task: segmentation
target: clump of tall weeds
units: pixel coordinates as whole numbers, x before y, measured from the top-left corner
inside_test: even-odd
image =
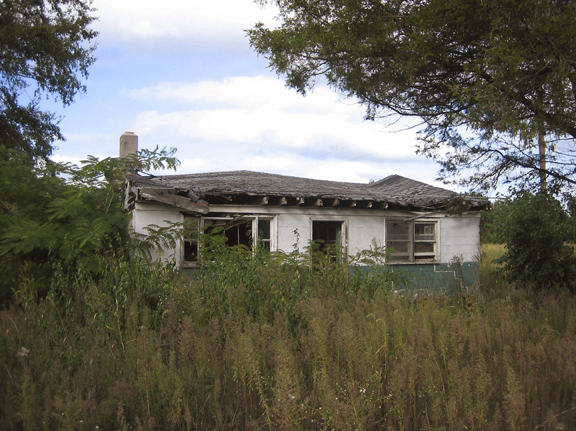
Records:
[[[0,430],[65,429],[142,429],[146,430],[257,429],[307,430],[316,429],[414,430],[437,429],[517,430],[576,428],[576,298],[567,292],[533,295],[494,288],[491,295],[469,295],[464,303],[459,297],[391,295],[391,277],[376,264],[350,271],[344,262],[327,255],[271,255],[263,251],[229,250],[206,263],[189,279],[163,265],[118,258],[109,261],[96,276],[93,272],[59,277],[46,296],[36,297],[33,281],[23,278],[10,307],[0,311]]]

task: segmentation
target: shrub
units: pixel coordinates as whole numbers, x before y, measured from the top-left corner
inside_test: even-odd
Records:
[[[495,238],[506,246],[505,253],[499,260],[508,279],[521,285],[538,289],[567,287],[571,290],[576,289],[576,256],[573,245],[576,238],[576,230],[574,221],[564,209],[558,200],[550,196],[536,195],[525,193],[498,206],[494,211],[492,218],[492,230]]]
[[[129,214],[125,211],[123,202],[126,171],[166,168],[175,168],[179,162],[173,157],[174,151],[160,150],[141,150],[137,159],[127,159],[108,158],[101,160],[90,156],[80,165],[49,163],[32,167],[25,163],[25,156],[0,145],[0,305],[8,303],[21,278],[29,278],[40,295],[47,294],[57,269],[59,273],[73,274],[86,270],[97,275],[102,263],[102,257],[120,252],[127,255],[148,246],[152,247],[151,240],[164,241],[173,233],[159,228],[145,241],[134,241],[134,236],[129,235]]]

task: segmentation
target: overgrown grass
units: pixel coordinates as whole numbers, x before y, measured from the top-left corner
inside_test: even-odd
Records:
[[[328,260],[313,270],[296,259],[279,262],[262,254],[250,261],[235,255],[224,256],[189,281],[161,266],[115,259],[108,262],[97,278],[80,273],[74,278],[62,278],[46,298],[36,298],[30,280],[22,279],[15,304],[0,313],[0,430],[70,430],[119,429],[168,430],[259,429],[475,430],[575,429],[576,425],[576,297],[565,292],[536,295],[502,283],[485,257],[481,271],[482,282],[491,288],[465,298],[428,295],[426,299],[389,294],[387,274],[357,272],[366,280],[354,279],[343,266]]]
[[[481,248],[480,265],[480,282],[482,292],[485,298],[492,299],[504,296],[514,290],[513,286],[505,282],[503,275],[500,271],[501,266],[495,261],[502,257],[505,251],[505,246],[502,244],[483,244]]]

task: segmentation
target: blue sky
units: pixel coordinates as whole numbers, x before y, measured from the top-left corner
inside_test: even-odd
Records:
[[[214,0],[209,2],[194,0],[139,1],[135,0],[94,0],[93,5],[100,20],[93,26],[99,31],[97,57],[86,83],[88,93],[79,95],[71,107],[51,107],[63,118],[60,125],[67,142],[57,143],[54,160],[77,162],[88,155],[107,157],[117,155],[119,137],[125,130],[138,134],[140,148],[175,147],[182,164],[178,173],[248,170],[341,181],[366,182],[397,174],[430,183],[436,178],[437,164],[415,154],[416,132],[389,121],[363,122],[361,106],[320,85],[305,98],[285,87],[283,81],[266,68],[268,62],[251,50],[244,31],[260,21],[274,27],[275,11],[269,7],[265,9],[251,0]]]

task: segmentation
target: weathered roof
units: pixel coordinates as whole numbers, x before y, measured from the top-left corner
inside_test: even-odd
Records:
[[[154,189],[198,200],[204,200],[210,204],[287,205],[344,206],[350,207],[377,208],[398,207],[419,210],[434,210],[451,205],[456,201],[465,204],[466,209],[481,209],[490,204],[486,199],[461,195],[453,191],[433,186],[397,175],[392,175],[374,183],[368,184],[328,181],[248,171],[230,171],[222,172],[146,177],[131,174],[128,178],[133,187],[150,190]]]

